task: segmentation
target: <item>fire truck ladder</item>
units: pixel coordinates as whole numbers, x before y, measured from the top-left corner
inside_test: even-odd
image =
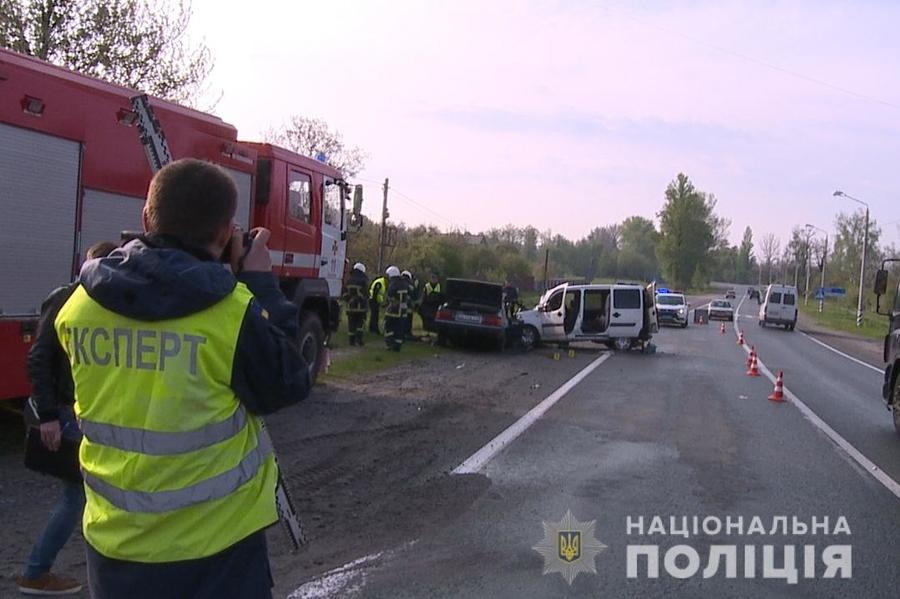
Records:
[[[165,136],[149,102],[149,97],[145,94],[131,98],[132,105],[137,117],[137,124],[140,134],[140,140],[145,149],[153,173],[157,172],[164,166],[173,160]]]
[[[148,96],[143,94],[131,98],[132,105],[137,117],[137,125],[140,135],[141,142],[144,146],[152,170],[154,174],[173,159],[162,129],[150,104]],[[283,527],[294,550],[298,549],[308,542],[301,523],[294,506],[294,502],[289,492],[276,458],[276,467],[278,471],[278,476],[276,490],[276,507]],[[271,440],[262,418],[259,418],[260,428],[259,435],[261,443],[265,439],[271,446]]]

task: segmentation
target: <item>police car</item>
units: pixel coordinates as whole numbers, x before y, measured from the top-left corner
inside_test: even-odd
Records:
[[[688,325],[688,319],[689,305],[686,301],[685,296],[680,292],[661,288],[657,290],[656,302],[657,306],[659,323],[678,326],[685,329]]]

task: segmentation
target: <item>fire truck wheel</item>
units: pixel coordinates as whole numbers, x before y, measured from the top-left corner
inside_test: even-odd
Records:
[[[325,335],[323,326],[319,317],[313,313],[308,313],[302,316],[299,335],[299,345],[302,356],[310,368],[310,379],[314,383],[319,372],[324,355],[323,351]]]

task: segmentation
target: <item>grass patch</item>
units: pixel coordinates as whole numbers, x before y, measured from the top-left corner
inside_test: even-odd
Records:
[[[835,301],[826,301],[822,313],[817,312],[818,302],[811,298],[808,306],[803,305],[802,298],[800,302],[800,312],[812,318],[817,325],[834,330],[852,333],[874,340],[882,340],[887,333],[887,318],[868,311],[863,314],[863,324],[860,328],[856,326],[856,308],[845,305]]]
[[[446,349],[432,345],[427,341],[416,342],[410,341],[405,342],[401,352],[387,351],[383,336],[370,333],[366,324],[365,345],[361,348],[353,347],[350,353],[334,357],[330,368],[322,380],[343,379],[359,374],[370,373],[392,368],[403,363],[428,358],[449,352]],[[350,349],[345,321],[340,330],[332,336],[330,346],[334,349]],[[413,333],[420,337],[425,335],[420,317],[415,314],[413,324]],[[432,333],[432,339],[436,336]]]

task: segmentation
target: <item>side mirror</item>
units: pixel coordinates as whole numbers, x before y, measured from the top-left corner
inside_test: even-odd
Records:
[[[888,275],[888,270],[881,269],[876,272],[876,275],[874,285],[874,293],[878,296],[884,295],[887,291]]]

